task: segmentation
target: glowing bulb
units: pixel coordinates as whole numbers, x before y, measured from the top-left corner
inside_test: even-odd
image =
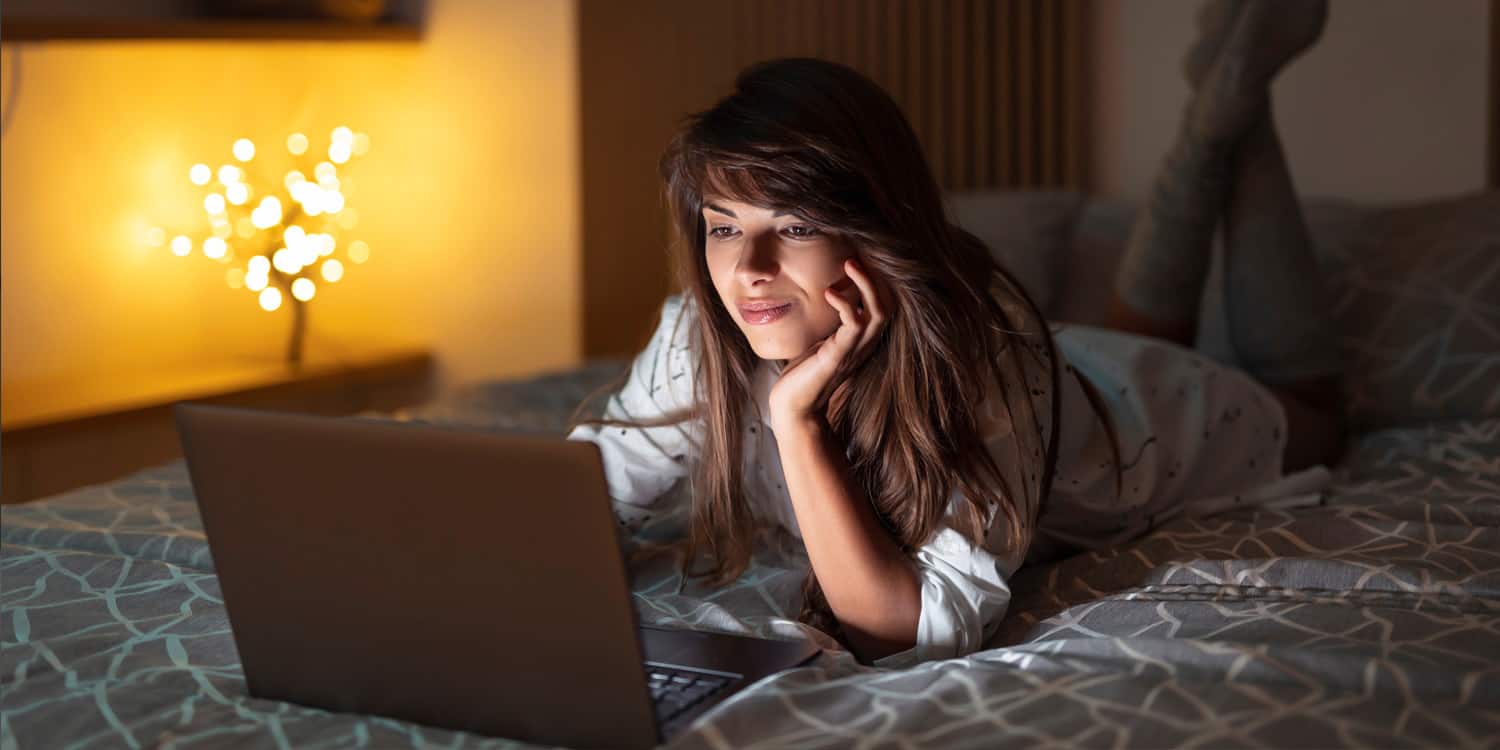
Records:
[[[271,264],[275,269],[284,273],[293,273],[301,269],[296,265],[294,255],[288,248],[280,248],[272,256]]]
[[[255,152],[255,147],[252,141],[246,138],[242,138],[235,141],[232,147],[233,155],[240,161],[245,162],[253,159]]]
[[[296,279],[291,286],[291,291],[294,298],[300,301],[305,302],[314,298],[316,291],[315,283],[310,279],[304,277]]]
[[[336,248],[336,241],[332,234],[323,233],[317,236],[317,251],[319,255],[324,256],[331,255]]]
[[[223,257],[227,250],[227,245],[225,241],[218,237],[210,237],[203,241],[202,248],[205,256],[211,259],[218,259]]]
[[[269,279],[267,274],[263,274],[247,273],[244,280],[245,287],[252,292],[259,292],[267,287],[269,283]]]
[[[279,199],[274,196],[266,196],[252,213],[251,220],[255,227],[265,229],[275,225],[281,221],[282,215],[282,209]]]
[[[331,141],[335,143],[351,143],[354,137],[352,130],[346,126],[338,126],[331,131]]]
[[[244,287],[246,278],[246,274],[242,269],[236,268],[231,268],[226,271],[225,279],[228,286],[232,289],[240,289]]]
[[[274,311],[280,307],[282,300],[282,296],[279,290],[274,287],[266,287],[259,292],[259,303],[262,309],[266,311]]]
[[[244,238],[250,238],[255,234],[256,228],[253,221],[247,217],[242,217],[235,222],[235,233]]]
[[[148,245],[152,247],[161,247],[165,242],[165,233],[163,229],[159,227],[152,227],[147,232],[146,240]]]
[[[250,192],[248,185],[242,182],[238,182],[228,186],[225,191],[228,202],[234,205],[243,205],[249,200]]]
[[[190,169],[189,176],[192,183],[196,185],[206,185],[212,177],[211,169],[205,164],[200,163],[193,165]]]
[[[355,133],[352,146],[354,155],[359,156],[363,156],[368,152],[370,141],[368,134],[362,133]]]
[[[315,185],[308,183],[307,187],[303,192],[302,200],[301,202],[305,213],[310,216],[317,216],[323,214],[323,209],[325,194],[323,190]]]
[[[286,175],[284,179],[284,185],[288,191],[293,191],[295,185],[306,181],[305,175],[298,170],[291,170]]]
[[[344,271],[342,263],[336,259],[328,259],[321,265],[321,272],[324,279],[329,282],[337,282],[342,279]]]
[[[212,193],[204,197],[203,205],[205,209],[209,214],[214,215],[223,214],[226,209],[226,204],[224,195],[217,193]]]
[[[294,155],[301,155],[305,153],[309,145],[308,138],[303,134],[299,132],[290,134],[287,139],[287,147],[289,152]]]
[[[348,161],[352,153],[352,144],[348,141],[336,141],[330,144],[328,151],[329,160],[336,164],[342,164]]]
[[[271,265],[270,261],[264,256],[257,255],[250,258],[247,264],[248,272],[252,275],[268,275]]]
[[[171,241],[171,250],[175,256],[184,257],[190,254],[192,249],[192,241],[186,236],[182,235],[178,235]]]
[[[325,193],[322,207],[326,213],[332,214],[336,214],[342,211],[345,206],[345,197],[339,192],[335,190]]]
[[[354,229],[358,222],[358,213],[356,209],[352,207],[347,207],[338,213],[336,220],[339,226],[344,229],[349,230]]]
[[[243,172],[239,167],[227,164],[220,167],[217,174],[219,182],[225,186],[228,186],[242,181],[243,177]]]
[[[319,184],[336,183],[337,179],[337,174],[336,167],[331,163],[325,161],[317,164],[314,170],[315,177]]]
[[[362,240],[356,240],[349,245],[347,252],[350,260],[356,264],[362,264],[368,260],[369,256],[369,248],[366,242]]]

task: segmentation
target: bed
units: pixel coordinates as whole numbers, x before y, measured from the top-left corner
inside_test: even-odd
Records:
[[[721,705],[668,745],[673,748],[899,746],[960,747],[1494,747],[1500,738],[1500,194],[1481,194],[1412,206],[1360,207],[1328,201],[1309,211],[1323,260],[1338,289],[1336,304],[1351,365],[1347,409],[1359,430],[1335,471],[1336,483],[1318,507],[1245,511],[1171,522],[1130,543],[1019,572],[1010,613],[986,649],[968,657],[888,671],[861,666],[826,636],[794,622],[806,559],[784,534],[765,533],[750,571],[728,588],[712,591],[682,580],[664,559],[636,565],[632,584],[643,623],[815,641],[826,649],[811,665],[769,678]],[[99,486],[0,510],[0,690],[0,747],[510,747],[515,743],[364,715],[338,714],[248,696],[184,465],[177,461]],[[1107,277],[1109,265],[1089,262],[1116,253],[1132,210],[1126,205],[1058,193],[971,196],[987,215],[1009,210],[1032,221],[1003,223],[1007,231],[1026,231],[1051,254],[1028,282],[1045,287],[1048,310],[1086,320],[1089,284]],[[561,434],[574,405],[623,365],[601,362],[526,380],[480,383],[389,418]],[[639,532],[646,537],[669,537],[682,519],[669,517]]]

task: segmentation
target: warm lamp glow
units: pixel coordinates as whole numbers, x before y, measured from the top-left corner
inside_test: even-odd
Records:
[[[299,260],[298,254],[288,248],[281,248],[273,253],[271,263],[274,268],[279,271],[286,274],[295,274],[300,271],[303,265]]]
[[[234,205],[243,205],[249,200],[250,192],[248,185],[242,182],[238,182],[228,186],[225,192],[228,202]]]
[[[172,237],[163,227],[147,228],[143,237],[153,248],[167,245],[176,256],[189,256],[195,247],[202,247],[204,256],[226,266],[223,282],[232,289],[246,289],[255,294],[262,310],[275,311],[286,305],[293,306],[293,334],[289,341],[287,361],[300,362],[307,314],[304,305],[317,296],[317,284],[342,282],[350,264],[364,264],[370,257],[367,243],[337,236],[341,231],[354,229],[360,216],[350,203],[357,198],[353,179],[338,170],[370,149],[370,137],[342,125],[330,130],[325,159],[322,143],[315,149],[305,132],[288,133],[284,144],[293,157],[279,184],[253,185],[253,176],[241,165],[253,160],[259,150],[250,138],[235,139],[230,147],[235,161],[214,168],[204,162],[191,165],[188,176],[195,185],[207,187],[201,201],[207,216],[207,227]]]
[[[266,287],[259,291],[259,303],[262,309],[266,311],[274,311],[280,307],[282,300],[282,296],[280,290],[274,287]]]

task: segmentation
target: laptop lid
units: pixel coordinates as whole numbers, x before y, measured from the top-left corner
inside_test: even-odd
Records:
[[[353,419],[332,419],[183,404],[176,411],[183,447],[250,694],[341,711],[376,714],[495,736],[581,747],[652,747],[658,738],[627,581],[597,447],[589,443]]]

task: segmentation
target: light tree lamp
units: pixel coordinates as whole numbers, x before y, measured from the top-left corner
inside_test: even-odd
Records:
[[[315,298],[320,284],[333,285],[343,278],[348,264],[359,265],[369,260],[369,248],[366,242],[339,236],[357,227],[357,211],[346,203],[353,184],[338,172],[341,166],[368,152],[369,137],[341,126],[332,130],[325,156],[311,152],[309,139],[302,133],[290,133],[285,144],[293,165],[281,179],[250,179],[249,171],[255,167],[256,147],[250,139],[240,138],[232,144],[233,163],[222,164],[216,171],[205,162],[192,165],[188,177],[194,185],[208,188],[203,200],[208,228],[206,232],[176,234],[168,243],[166,231],[160,227],[149,230],[148,244],[169,247],[174,256],[187,257],[198,249],[205,258],[226,265],[225,282],[232,289],[250,291],[264,311],[273,313],[288,305],[293,317],[285,359],[294,367],[302,362],[308,303]]]

